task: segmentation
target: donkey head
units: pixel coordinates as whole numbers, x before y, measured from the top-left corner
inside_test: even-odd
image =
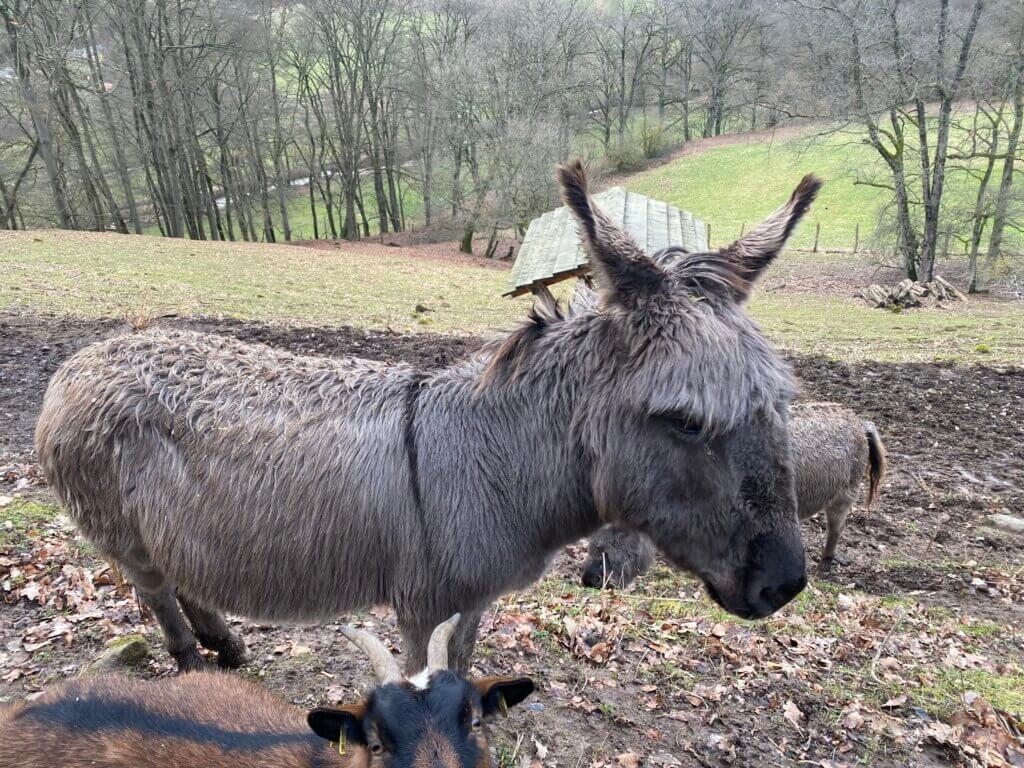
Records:
[[[792,388],[788,369],[743,310],[754,281],[778,253],[819,190],[820,180],[805,176],[788,201],[742,239],[717,252],[687,254],[678,249],[648,256],[591,202],[583,169],[578,161],[558,169],[563,198],[575,216],[599,290],[597,305],[569,322],[589,344],[584,353],[586,411],[578,422],[581,441],[592,461],[592,494],[603,519],[645,533],[673,563],[700,576],[712,598],[727,610],[745,619],[769,616],[801,591],[806,582],[804,554],[797,516],[790,457],[787,407]]]
[[[484,720],[524,700],[535,688],[530,678],[508,678],[492,677],[467,680],[448,670],[448,643],[460,619],[458,613],[434,630],[429,643],[427,667],[412,679],[404,678],[396,660],[380,640],[367,632],[343,626],[342,632],[370,658],[381,685],[359,704],[337,708],[320,706],[309,713],[308,722],[315,733],[339,745],[339,750],[351,755],[353,768],[486,768],[490,767],[489,748],[483,725]]]

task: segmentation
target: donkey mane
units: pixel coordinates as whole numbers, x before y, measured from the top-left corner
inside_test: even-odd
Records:
[[[565,321],[566,317],[561,308],[548,289],[544,287],[538,293],[535,301],[523,322],[504,338],[485,346],[480,352],[487,360],[481,373],[478,386],[480,390],[515,377],[526,360],[531,347],[553,327]]]

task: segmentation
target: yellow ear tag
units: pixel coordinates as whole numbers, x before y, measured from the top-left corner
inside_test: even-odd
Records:
[[[503,693],[499,692],[498,695],[498,704],[503,716],[506,717],[508,716],[508,709]]]
[[[338,742],[338,754],[342,756],[346,755],[345,748],[345,737],[344,732],[341,732]]]

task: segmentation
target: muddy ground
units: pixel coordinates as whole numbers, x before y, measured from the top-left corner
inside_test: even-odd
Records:
[[[888,447],[891,471],[878,504],[855,514],[840,549],[850,562],[826,579],[815,579],[806,602],[759,626],[733,620],[711,608],[694,584],[661,566],[629,592],[604,595],[577,588],[582,546],[558,556],[547,578],[531,591],[506,597],[484,620],[477,668],[482,672],[529,672],[542,688],[529,706],[498,726],[497,753],[503,765],[619,766],[648,765],[966,765],[970,749],[942,741],[949,708],[934,675],[947,661],[963,680],[1022,680],[1024,602],[1022,540],[983,526],[985,516],[997,511],[1024,516],[1024,368],[857,362],[798,356],[791,359],[805,399],[839,400],[876,423]],[[35,523],[0,555],[0,698],[29,696],[47,682],[77,672],[112,636],[147,631],[155,654],[138,674],[165,675],[172,670],[155,628],[142,617],[128,594],[113,587],[100,564],[60,521]],[[47,380],[63,359],[90,341],[127,330],[123,323],[0,313],[0,493],[46,504],[53,500],[32,471],[31,434]],[[238,624],[257,659],[245,672],[302,705],[328,698],[351,698],[369,679],[365,662],[354,654],[332,625],[305,629]],[[426,367],[443,365],[475,349],[478,339],[444,336],[372,333],[350,328],[283,327],[223,320],[166,318],[160,324],[213,331],[306,353],[405,361]],[[823,540],[820,522],[805,525],[809,553],[815,558]],[[12,568],[43,584],[43,596],[20,588]],[[393,621],[384,611],[367,618],[393,639]]]

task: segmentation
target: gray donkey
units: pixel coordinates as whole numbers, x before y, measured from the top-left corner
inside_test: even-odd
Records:
[[[602,293],[595,309],[566,318],[544,301],[535,307],[527,323],[484,354],[430,374],[407,366],[300,356],[213,335],[157,331],[104,340],[70,357],[51,380],[36,430],[36,448],[46,477],[68,514],[101,553],[121,565],[162,625],[170,652],[184,671],[202,666],[195,637],[229,667],[245,661],[245,646],[229,629],[219,610],[271,621],[317,621],[381,603],[395,608],[411,671],[423,667],[431,628],[456,611],[464,616],[452,645],[451,666],[463,673],[468,666],[481,611],[497,596],[538,579],[553,552],[612,521],[647,534],[672,563],[701,577],[711,597],[739,617],[764,618],[792,599],[806,584],[804,554],[793,492],[787,409],[793,386],[789,370],[741,307],[755,280],[779,252],[821,185],[808,175],[785,204],[739,241],[718,252],[691,255],[668,268],[660,266],[592,204],[580,162],[558,168],[563,197],[574,214]]]
[[[791,443],[798,514],[801,519],[807,519],[824,509],[826,517],[827,537],[819,567],[822,572],[829,572],[837,558],[836,549],[864,479],[868,480],[866,505],[870,506],[876,497],[886,470],[886,451],[874,423],[860,419],[853,411],[834,403],[807,403],[793,406],[790,412]],[[596,588],[608,586],[623,588],[650,569],[654,561],[654,547],[645,536],[615,524],[604,527],[590,538],[587,559],[583,567],[582,584]]]

